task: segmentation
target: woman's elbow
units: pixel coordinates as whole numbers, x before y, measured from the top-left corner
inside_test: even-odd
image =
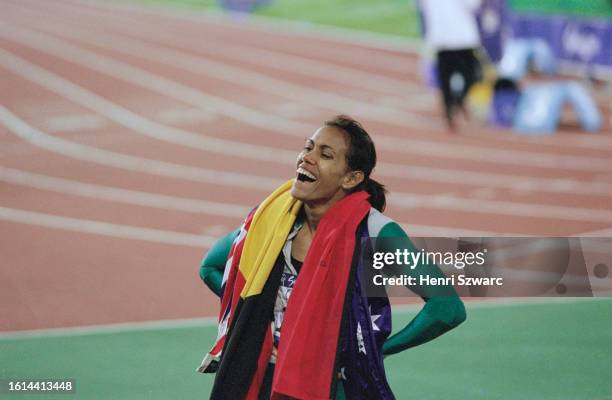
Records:
[[[467,315],[464,303],[459,299],[458,298],[454,307],[454,315],[452,319],[451,326],[453,329],[462,323],[467,319]]]
[[[206,257],[205,257],[200,264],[198,272],[199,272],[199,276],[202,281],[202,282],[206,283],[207,277],[210,273],[210,268],[206,263]]]

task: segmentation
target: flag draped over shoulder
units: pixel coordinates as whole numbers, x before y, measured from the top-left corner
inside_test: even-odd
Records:
[[[280,280],[279,270],[276,274],[271,274],[277,257],[281,250],[302,204],[290,195],[290,189],[293,181],[288,181],[277,189],[249,214],[235,239],[229,254],[222,285],[222,296],[217,339],[213,347],[205,357],[198,371],[217,373],[211,398],[228,399],[257,398],[257,392],[267,366],[272,348],[272,339],[270,327],[270,319],[276,295],[275,287]],[[274,279],[274,275],[278,275],[278,279]]]
[[[330,399],[334,392],[339,356],[345,341],[341,336],[342,327],[352,325],[346,323],[347,317],[355,319],[351,306],[355,278],[353,272],[357,263],[356,238],[359,225],[369,212],[368,193],[358,192],[346,197],[331,207],[320,221],[285,310],[272,387],[271,399]],[[271,318],[282,271],[282,264],[276,262],[302,204],[290,195],[292,181],[288,181],[276,190],[255,210],[249,214],[233,244],[226,265],[217,341],[200,366],[199,372],[217,372],[210,399],[257,399],[273,347]],[[382,369],[382,355],[377,354],[377,365]]]

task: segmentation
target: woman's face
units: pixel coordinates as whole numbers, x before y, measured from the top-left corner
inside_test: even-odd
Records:
[[[346,159],[348,148],[348,139],[345,133],[337,128],[324,126],[318,129],[313,136],[306,141],[304,148],[298,157],[297,162],[296,179],[290,191],[293,197],[311,205],[330,203],[330,205],[346,196],[347,183],[350,173]]]

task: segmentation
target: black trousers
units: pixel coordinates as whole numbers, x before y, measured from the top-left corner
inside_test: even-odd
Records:
[[[438,78],[446,117],[451,125],[454,111],[457,107],[463,109],[463,104],[466,96],[471,86],[481,78],[481,67],[479,62],[475,55],[475,49],[461,49],[457,50],[442,50],[437,53],[438,73]]]

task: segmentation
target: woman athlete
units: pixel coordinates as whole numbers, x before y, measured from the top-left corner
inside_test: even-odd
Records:
[[[394,399],[385,376],[383,358],[428,341],[459,325],[466,317],[464,305],[452,287],[409,286],[426,301],[421,310],[409,324],[390,337],[391,315],[388,298],[367,292],[367,261],[374,251],[393,251],[398,238],[412,251],[417,251],[398,224],[382,214],[385,206],[385,189],[370,177],[376,163],[375,147],[369,135],[357,121],[345,116],[338,116],[326,122],[308,139],[297,160],[296,177],[282,185],[249,214],[241,227],[218,241],[203,259],[199,274],[207,286],[222,299],[217,342],[202,362],[199,372],[217,372],[210,399]],[[443,273],[434,265],[426,265],[428,275],[443,277]],[[376,236],[375,244],[363,239]]]

